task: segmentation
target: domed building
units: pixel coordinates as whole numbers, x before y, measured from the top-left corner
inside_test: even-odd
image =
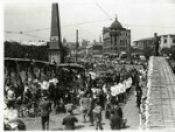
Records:
[[[111,25],[110,28],[113,29],[124,29],[121,24],[117,19],[116,17],[115,20]]]
[[[131,31],[128,29],[124,28],[120,22],[118,21],[117,16],[114,21],[109,27],[104,27],[103,30],[103,44],[104,42],[103,49],[103,53],[106,54],[110,55],[110,54],[114,55],[118,55],[123,52],[130,53],[131,35]]]

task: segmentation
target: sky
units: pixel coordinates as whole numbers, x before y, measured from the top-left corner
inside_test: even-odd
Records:
[[[175,34],[175,1],[171,0],[80,0],[59,0],[54,2],[59,2],[59,8],[61,24],[61,29],[62,37],[66,38],[66,40],[72,42],[76,41],[76,30],[79,29],[79,41],[84,39],[92,41],[97,40],[98,41],[100,36],[102,36],[102,31],[103,27],[109,27],[114,20],[116,15],[121,24],[126,28],[131,29],[131,41],[153,36],[156,31],[159,34]],[[17,0],[12,1],[8,1],[4,2],[4,40],[25,41],[33,41],[44,40],[49,41],[50,34],[51,12],[51,3],[54,1],[48,1],[42,2],[38,0],[36,1],[32,0],[29,2]],[[7,33],[7,31],[13,32],[17,32],[18,34],[13,33]],[[27,35],[24,35],[19,34],[20,31]]]

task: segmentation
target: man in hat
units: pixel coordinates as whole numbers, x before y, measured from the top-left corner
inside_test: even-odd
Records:
[[[41,113],[41,117],[42,129],[45,130],[45,129],[49,130],[49,121],[50,107],[50,103],[48,97],[48,96],[45,92],[42,96],[42,100],[40,104]]]

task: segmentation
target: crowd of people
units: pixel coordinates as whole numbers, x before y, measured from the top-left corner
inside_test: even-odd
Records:
[[[100,129],[101,130],[103,129],[102,120],[102,116],[104,110],[105,112],[105,118],[109,120],[111,129],[122,129],[125,125],[127,121],[124,117],[123,111],[121,105],[126,103],[131,89],[135,90],[137,99],[136,102],[139,112],[143,97],[142,99],[144,93],[143,86],[146,82],[146,74],[147,69],[142,68],[138,69],[133,69],[127,70],[126,68],[116,71],[115,68],[111,68],[112,72],[108,73],[107,72],[103,75],[98,75],[98,70],[87,71],[85,80],[80,73],[75,74],[71,81],[66,83],[70,83],[72,84],[66,87],[62,85],[59,77],[55,76],[50,76],[46,79],[40,80],[37,78],[28,78],[27,82],[19,83],[13,83],[16,82],[6,80],[4,92],[5,96],[5,104],[4,125],[6,130],[12,129],[14,126],[14,130],[18,126],[18,129],[26,130],[25,124],[17,119],[27,116],[32,117],[41,116],[42,130],[49,129],[50,112],[55,111],[55,114],[62,113],[68,113],[63,120],[62,124],[64,125],[66,130],[72,130],[76,129],[75,124],[78,120],[74,114],[74,110],[79,110],[82,114],[82,118],[83,122],[90,121],[90,125],[95,125],[96,130]],[[18,125],[13,125],[12,125],[11,121],[15,121],[18,120]]]

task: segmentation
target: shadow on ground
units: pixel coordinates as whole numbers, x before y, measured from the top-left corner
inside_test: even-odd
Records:
[[[126,129],[131,128],[129,127],[131,126],[127,125],[123,128],[121,129]]]
[[[76,128],[74,129],[80,129],[86,126],[84,125],[76,125]]]

